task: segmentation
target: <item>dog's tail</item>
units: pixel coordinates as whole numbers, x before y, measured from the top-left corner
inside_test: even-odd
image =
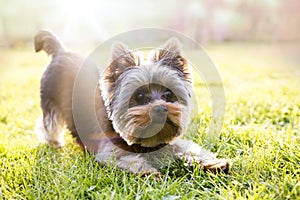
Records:
[[[44,50],[48,55],[52,55],[53,56],[58,53],[63,52],[65,51],[63,47],[57,39],[53,34],[47,31],[41,30],[34,36],[34,43],[35,51],[38,52],[42,50]]]

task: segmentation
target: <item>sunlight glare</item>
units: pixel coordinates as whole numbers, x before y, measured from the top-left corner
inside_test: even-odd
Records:
[[[78,38],[72,38],[75,32],[80,35],[84,35],[86,39],[86,35],[90,35],[90,38],[95,38],[100,41],[104,40],[107,36],[103,28],[101,28],[101,23],[100,18],[98,12],[103,13],[99,10],[101,10],[101,6],[104,2],[97,0],[88,0],[84,1],[78,0],[63,0],[65,1],[56,0],[55,3],[58,8],[58,12],[60,12],[62,17],[61,19],[64,23],[63,30],[62,29],[63,35],[69,36],[68,37],[69,42],[75,43]]]

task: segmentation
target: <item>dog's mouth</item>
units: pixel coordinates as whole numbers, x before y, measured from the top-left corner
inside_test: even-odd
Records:
[[[152,118],[150,125],[151,124],[159,124],[164,125],[165,124],[167,120],[166,116],[160,116],[158,117]]]
[[[182,133],[183,127],[182,113],[184,112],[184,107],[180,104],[176,102],[175,103],[167,102],[160,100],[146,105],[136,106],[130,108],[117,120],[114,121],[119,123],[114,124],[118,129],[121,137],[130,145],[135,144],[139,144],[145,147],[154,147],[161,144],[167,144]]]
[[[175,125],[169,117],[172,112],[173,111],[169,111],[169,108],[164,104],[156,104],[151,106],[150,107],[149,105],[147,113],[149,113],[144,115],[144,116],[148,116],[143,118],[145,120],[142,124],[141,117],[141,115],[137,116],[132,116],[133,122],[134,123],[130,126],[135,128],[128,134],[131,136],[137,138],[150,138],[160,134],[167,134],[165,133],[166,131],[168,135],[177,135],[178,129],[178,125]],[[172,128],[175,127],[177,128]],[[168,130],[163,130],[166,129]]]
[[[134,130],[130,135],[135,138],[139,140],[139,141],[143,141],[145,139],[149,139],[157,137],[162,139],[161,141],[163,144],[165,139],[168,140],[179,135],[179,127],[174,124],[171,120],[167,118],[162,120],[160,120],[157,118],[151,122],[148,126],[144,127],[139,127]]]

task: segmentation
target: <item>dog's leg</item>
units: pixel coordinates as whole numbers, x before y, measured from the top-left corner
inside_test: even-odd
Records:
[[[64,132],[64,123],[62,119],[57,114],[53,113],[51,115],[47,113],[46,115],[44,112],[44,117],[40,117],[36,122],[35,128],[35,132],[39,141],[44,142],[45,142],[58,148],[64,145],[63,130]]]
[[[101,164],[110,165],[115,165],[119,168],[138,175],[141,176],[154,175],[158,178],[160,176],[160,172],[154,167],[150,164],[148,160],[144,158],[142,154],[129,152],[118,147],[114,146],[110,144],[106,144],[104,148],[103,145],[101,149],[95,156],[96,156],[96,160]]]
[[[215,154],[205,149],[204,149],[197,144],[191,141],[179,139],[176,139],[171,145],[174,153],[175,153],[177,157],[184,159],[188,164],[192,164],[194,161],[204,167],[204,169],[216,172],[221,171],[228,172],[229,168],[229,160],[225,159],[220,159],[216,158]]]

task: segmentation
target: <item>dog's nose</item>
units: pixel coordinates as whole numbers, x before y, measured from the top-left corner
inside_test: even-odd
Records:
[[[162,105],[158,105],[153,107],[153,112],[158,115],[165,115],[166,114],[168,110],[166,106]]]

